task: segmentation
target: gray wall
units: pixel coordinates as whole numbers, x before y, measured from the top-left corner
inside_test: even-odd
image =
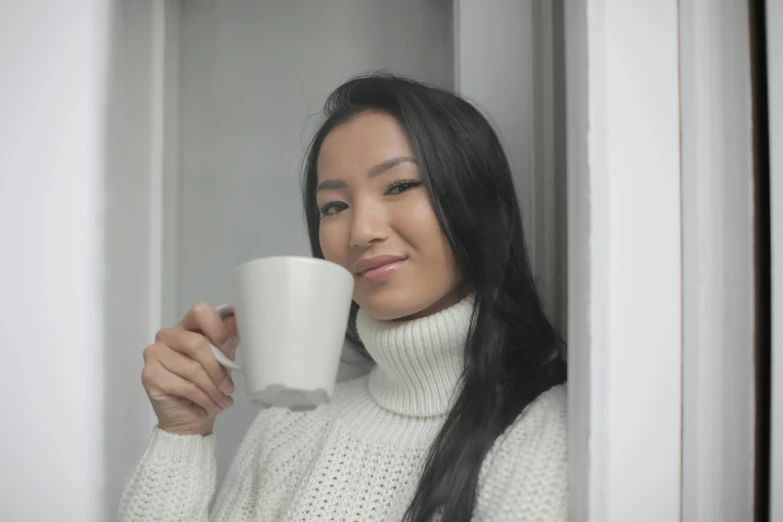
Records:
[[[455,83],[459,93],[477,105],[495,127],[505,148],[513,174],[520,205],[531,264],[545,310],[556,326],[565,334],[566,265],[565,120],[565,96],[563,34],[563,0],[534,1],[480,0],[455,0],[456,54]]]
[[[177,279],[167,281],[170,321],[198,301],[223,302],[229,300],[230,272],[238,264],[257,257],[279,254],[309,255],[299,195],[300,165],[324,99],[342,80],[364,72],[383,69],[449,88],[453,87],[453,26],[452,2],[444,0],[383,2],[375,0],[343,0],[326,2],[182,2],[178,32],[176,70],[172,112],[178,127],[167,132],[175,138],[168,152],[168,166],[173,169],[167,199],[171,208],[167,233],[169,276]],[[223,475],[256,410],[240,393],[235,393],[236,405],[220,416],[216,426],[219,476]],[[237,376],[238,390],[245,389],[241,376]]]

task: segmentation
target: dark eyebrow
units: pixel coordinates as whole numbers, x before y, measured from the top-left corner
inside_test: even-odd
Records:
[[[382,162],[369,169],[368,176],[371,178],[375,177],[383,173],[404,162],[409,162],[418,165],[418,161],[416,159],[409,157],[397,157]],[[346,182],[339,179],[333,180],[326,180],[322,182],[317,186],[316,191],[346,188],[347,186]]]
[[[375,177],[383,173],[400,164],[405,162],[409,162],[418,165],[416,159],[409,157],[397,157],[382,162],[376,165],[369,170],[368,175],[371,178]]]
[[[316,191],[337,189],[346,188],[347,184],[342,180],[336,179],[334,180],[326,180],[322,182],[316,187]]]

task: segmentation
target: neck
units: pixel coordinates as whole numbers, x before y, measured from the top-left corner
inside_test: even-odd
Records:
[[[429,316],[403,321],[378,321],[359,309],[357,317],[357,328],[363,343],[377,365],[370,373],[369,390],[372,397],[382,407],[399,414],[418,417],[443,415],[449,411],[457,395],[464,366],[465,345],[470,327],[474,298],[470,295],[452,306]]]

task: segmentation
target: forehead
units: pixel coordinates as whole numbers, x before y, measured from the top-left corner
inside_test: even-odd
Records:
[[[403,128],[395,118],[385,113],[365,112],[330,131],[322,144],[317,163],[318,176],[332,177],[359,169],[367,169],[391,158],[402,156],[414,156],[411,144]]]

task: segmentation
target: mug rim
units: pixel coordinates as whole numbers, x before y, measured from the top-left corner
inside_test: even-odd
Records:
[[[234,272],[238,274],[241,271],[245,271],[246,269],[272,262],[272,263],[284,261],[316,265],[335,268],[349,276],[352,282],[354,277],[352,273],[342,266],[326,259],[305,256],[289,255],[277,255],[258,258],[245,262],[235,268]]]

